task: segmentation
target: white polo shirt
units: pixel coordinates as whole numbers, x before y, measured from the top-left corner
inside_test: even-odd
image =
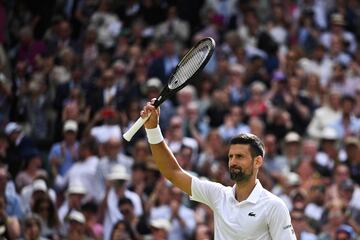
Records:
[[[280,198],[263,188],[259,180],[256,180],[256,184],[254,189],[246,200],[239,202],[235,199],[235,187],[227,187],[215,182],[199,179],[193,176],[192,181],[192,195],[190,199],[201,202],[209,206],[214,212],[214,234],[216,240],[265,240],[297,240],[292,226],[289,212],[285,204]]]

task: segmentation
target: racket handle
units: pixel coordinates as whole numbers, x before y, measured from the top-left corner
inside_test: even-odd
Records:
[[[138,119],[123,135],[123,138],[129,142],[132,138],[143,125],[147,120],[150,116],[150,113],[148,116],[144,118],[140,117]]]

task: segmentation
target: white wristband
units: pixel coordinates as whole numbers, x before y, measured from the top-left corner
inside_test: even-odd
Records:
[[[159,125],[155,128],[147,129],[147,128],[145,129],[147,134],[148,142],[151,144],[157,144],[163,141],[164,139],[160,128]]]

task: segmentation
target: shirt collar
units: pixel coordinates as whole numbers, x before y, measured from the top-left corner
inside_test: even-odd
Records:
[[[258,179],[256,179],[256,183],[254,188],[248,197],[245,201],[251,203],[256,204],[257,202],[260,198],[261,194],[263,190],[263,187]],[[233,192],[235,195],[236,186],[235,184],[233,187]]]

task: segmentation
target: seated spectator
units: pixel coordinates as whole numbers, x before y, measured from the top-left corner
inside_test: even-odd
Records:
[[[69,214],[67,221],[68,221],[68,230],[65,237],[70,240],[74,239],[87,239],[92,240],[95,238],[92,238],[86,235],[85,229],[85,217],[82,212],[76,210],[72,210]]]
[[[98,212],[99,208],[97,204],[94,202],[90,202],[83,204],[81,207],[81,212],[84,214],[86,223],[85,222],[86,228],[86,234],[96,239],[102,239],[103,233],[103,227],[101,223],[98,223]]]
[[[37,176],[42,175],[47,175],[46,171],[42,168],[42,161],[40,153],[37,149],[33,148],[34,149],[29,149],[23,153],[25,162],[23,168],[18,174],[16,177],[15,181],[17,190],[19,192],[26,186],[30,185]]]
[[[73,181],[69,183],[68,188],[66,192],[66,196],[65,200],[61,205],[58,210],[59,218],[60,222],[63,223],[65,222],[69,214],[73,209],[78,210],[80,211],[82,203],[82,202],[87,191],[86,189],[81,182],[75,181]]]
[[[340,118],[329,124],[329,126],[334,128],[337,132],[338,137],[341,139],[353,135],[360,135],[360,119],[355,116],[353,112],[355,104],[356,104],[355,100],[352,96],[348,95],[344,95],[341,99],[341,111],[342,113]]]
[[[311,226],[308,222],[304,214],[301,210],[294,210],[290,213],[291,215],[292,223],[294,230],[296,234],[297,239],[302,240],[318,240],[317,236],[315,234],[314,228],[313,230]]]
[[[350,240],[354,239],[356,234],[355,233],[352,227],[346,224],[342,224],[336,229],[335,238],[337,240]]]
[[[54,202],[48,197],[50,196],[45,195],[45,196],[38,198],[33,204],[32,209],[32,213],[33,213],[39,216],[41,224],[41,236],[46,237],[52,239],[59,237],[60,231],[60,223],[58,215],[58,212]]]
[[[110,240],[126,239],[133,240],[137,240],[137,239],[134,232],[130,226],[130,224],[124,220],[119,220],[119,221],[115,223],[112,229]]]
[[[153,240],[163,240],[170,239],[169,236],[169,232],[171,229],[171,223],[165,218],[158,218],[160,219],[155,219],[150,221],[151,231],[151,235]]]
[[[325,202],[325,191],[326,187],[323,182],[324,182],[322,178],[316,179],[318,178],[313,178],[310,184],[308,192],[308,201],[305,207],[304,212],[305,216],[307,217],[310,224],[315,230],[315,231],[319,231],[322,227],[323,222],[323,218],[325,214],[326,209]],[[329,226],[330,228],[328,229],[334,229]]]
[[[41,235],[41,222],[40,218],[36,215],[27,215],[24,220],[23,218],[22,229],[22,238],[19,239],[22,240],[47,240],[49,239],[42,236]]]
[[[15,216],[8,215],[6,210],[7,208],[7,203],[6,198],[2,195],[0,195],[0,229],[3,229],[3,231],[0,231],[0,238],[3,239],[15,239],[20,236],[20,226],[18,218]]]
[[[335,164],[339,162],[339,155],[338,150],[337,143],[339,140],[337,133],[335,129],[330,127],[326,127],[322,132],[322,135],[320,139],[320,143],[318,151],[315,158],[315,167],[318,172],[323,176],[327,177],[331,176],[332,172],[334,168]]]
[[[28,136],[26,134],[23,128],[19,123],[13,122],[9,122],[5,128],[5,132],[9,139],[8,158],[7,165],[8,163],[8,168],[9,172],[14,179],[24,164],[23,154],[27,149],[31,149],[35,147],[34,141]]]
[[[110,173],[114,166],[119,164],[123,165],[128,173],[131,173],[131,169],[133,164],[133,159],[124,154],[123,144],[122,140],[116,137],[110,137],[103,145],[103,156],[100,160],[98,165],[96,167],[96,183],[94,184],[99,184],[98,189],[98,193],[95,197],[97,202],[101,202],[104,195],[105,189],[106,176]]]
[[[7,215],[12,217],[16,217],[20,220],[22,218],[24,213],[21,205],[21,201],[19,196],[15,189],[15,185],[13,181],[9,178],[9,174],[5,165],[0,165],[0,195],[5,197],[6,206],[6,213]]]
[[[21,202],[25,213],[29,213],[31,210],[35,202],[40,198],[47,196],[49,196],[53,203],[55,204],[57,200],[56,192],[51,188],[48,187],[48,184],[45,179],[39,176],[29,185],[23,188],[21,192]]]
[[[211,233],[209,226],[203,223],[202,224],[198,224],[195,229],[194,236],[193,235],[192,240],[210,240],[212,235],[212,231]]]
[[[194,138],[190,137],[186,137],[184,134],[184,130],[185,124],[182,117],[178,115],[174,115],[170,120],[169,128],[167,130],[165,134],[165,140],[169,145],[169,146],[175,153],[180,151],[181,146],[184,145],[189,146],[193,149],[194,153],[197,153],[199,148],[198,143]]]
[[[277,139],[275,135],[270,133],[271,134],[266,134],[264,138],[264,142],[266,154],[265,156],[264,167],[266,170],[274,180],[280,180],[284,173],[290,171],[289,163],[287,161],[285,157],[280,154],[279,153],[278,139]],[[296,139],[291,139],[294,140]]]
[[[174,186],[170,188],[170,198],[168,202],[164,205],[152,208],[150,212],[150,219],[151,221],[159,219],[169,219],[170,221],[171,230],[168,230],[168,238],[170,239],[179,240],[184,238],[190,238],[194,232],[196,224],[195,219],[195,215],[193,210],[185,206],[182,201],[183,195],[180,189],[179,189]]]
[[[64,177],[73,164],[78,160],[78,152],[79,144],[76,138],[78,130],[78,123],[72,120],[65,121],[63,128],[63,140],[52,145],[49,155],[50,166],[52,177],[56,178],[58,175]]]
[[[94,181],[96,174],[96,168],[100,159],[97,156],[97,144],[94,138],[86,138],[81,141],[79,148],[79,160],[73,164],[63,179],[60,178],[56,179],[56,183],[59,188],[63,188],[72,181],[79,181],[85,188],[87,193],[84,201],[88,201],[95,198],[99,194],[94,191]]]
[[[95,114],[95,115],[92,122],[88,125],[88,128],[90,128],[90,135],[97,139],[98,142],[102,144],[106,142],[112,137],[119,139],[121,139],[121,130],[118,124],[117,123],[117,113],[114,109],[110,108],[104,108]],[[102,124],[95,126],[93,126],[95,122],[99,122],[97,121],[102,121]]]
[[[104,239],[109,239],[111,232],[112,227],[116,222],[116,221],[124,218],[123,214],[119,210],[118,205],[119,199],[124,197],[129,198],[132,202],[134,206],[134,211],[137,218],[143,214],[143,209],[142,205],[141,200],[138,194],[127,189],[128,180],[130,180],[130,176],[127,172],[125,167],[119,164],[112,168],[110,173],[106,177],[107,182],[105,195],[102,201],[101,205],[100,214],[103,218],[104,234]]]
[[[229,111],[224,117],[224,123],[219,126],[219,133],[224,141],[228,141],[230,139],[234,136],[240,133],[246,133],[250,132],[249,126],[244,122],[245,115],[242,108],[240,106],[234,105],[232,106],[231,106]]]
[[[266,111],[267,107],[265,100],[265,96],[266,86],[265,84],[259,81],[256,81],[251,84],[250,89],[250,96],[249,100],[245,103],[244,107],[244,111],[245,115],[249,118],[254,117],[265,118]]]
[[[340,118],[341,114],[340,105],[341,94],[337,91],[333,90],[329,90],[331,91],[325,96],[325,102],[322,106],[315,110],[315,111],[307,128],[307,133],[310,137],[318,139],[321,138],[322,132],[326,126]]]
[[[120,199],[119,198],[118,207],[118,208],[120,212],[123,216],[123,219],[128,223],[130,227],[138,238],[139,238],[139,234],[138,229],[140,227],[139,224],[141,224],[139,217],[135,215],[134,208],[134,206],[131,200],[125,197]]]

